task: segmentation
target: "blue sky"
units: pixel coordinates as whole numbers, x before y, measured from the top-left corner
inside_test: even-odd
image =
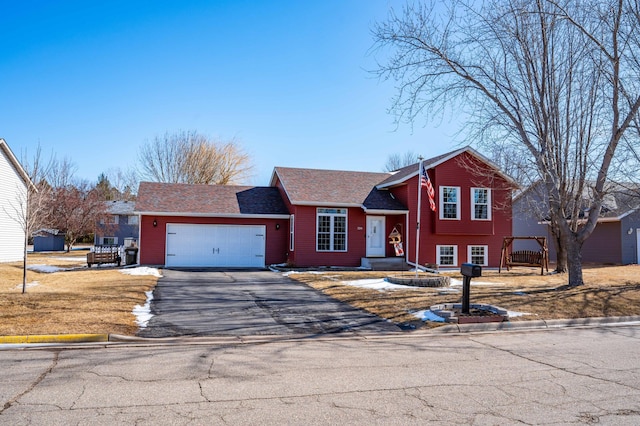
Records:
[[[77,167],[76,177],[92,181],[110,169],[135,167],[139,146],[156,136],[180,130],[193,130],[223,140],[235,138],[254,161],[253,177],[246,184],[267,185],[274,166],[373,171],[381,171],[389,155],[411,150],[428,158],[458,147],[453,139],[457,126],[446,122],[396,126],[388,110],[394,91],[393,82],[381,82],[367,71],[375,68],[371,30],[374,23],[384,19],[390,7],[402,4],[393,0],[236,1],[30,1],[8,2],[1,2],[3,22],[0,44],[0,137],[5,139],[18,158],[31,158],[39,143],[45,156],[71,159]]]

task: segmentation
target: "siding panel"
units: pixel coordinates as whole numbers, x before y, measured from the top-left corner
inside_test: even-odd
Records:
[[[0,148],[0,262],[7,262],[18,261],[23,258],[24,242],[24,232],[21,223],[23,219],[23,215],[16,212],[21,210],[26,204],[26,198],[27,190],[25,182],[15,169],[3,150]]]

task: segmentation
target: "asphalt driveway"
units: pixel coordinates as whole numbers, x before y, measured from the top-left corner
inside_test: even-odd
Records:
[[[399,327],[381,318],[331,298],[303,284],[271,271],[165,270],[154,291],[151,311],[154,315],[147,326],[137,334],[143,337],[201,336],[225,336],[316,334],[351,332],[384,333],[401,331]]]

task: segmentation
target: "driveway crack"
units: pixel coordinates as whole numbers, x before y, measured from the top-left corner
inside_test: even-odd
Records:
[[[42,373],[22,392],[18,394],[5,403],[0,410],[0,416],[8,409],[12,406],[21,398],[26,395],[30,392],[49,374],[57,365],[59,358],[60,350],[55,350],[57,351],[53,351],[53,358],[51,363],[49,367]]]

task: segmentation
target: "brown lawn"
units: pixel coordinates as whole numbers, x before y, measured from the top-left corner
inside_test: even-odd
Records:
[[[513,268],[509,271],[484,270],[482,278],[473,278],[470,295],[471,303],[491,304],[512,311],[532,314],[510,319],[514,322],[539,319],[566,319],[577,318],[640,315],[640,265],[616,266],[585,265],[584,272],[585,285],[572,288],[565,287],[567,277],[563,274],[552,274],[540,276],[538,268]],[[415,323],[416,319],[410,312],[424,310],[435,304],[461,302],[462,286],[446,288],[417,288],[381,291],[344,285],[344,281],[384,277],[394,273],[366,272],[328,272],[324,274],[294,274],[292,277],[336,298],[397,323]],[[445,274],[460,281],[462,277],[458,272]],[[406,272],[407,277],[416,273]],[[428,326],[438,326],[430,322]]]
[[[127,276],[114,267],[86,268],[86,252],[49,254],[29,254],[29,265],[44,264],[73,269],[68,271],[52,273],[28,272],[27,282],[34,285],[27,288],[26,294],[21,294],[22,263],[0,264],[0,335],[54,334],[73,333],[112,333],[132,335],[138,330],[132,310],[135,306],[145,304],[145,292],[152,289],[158,280],[153,276]],[[517,321],[549,319],[640,315],[640,265],[611,266],[589,265],[584,270],[585,285],[577,288],[565,288],[566,276],[554,274],[540,276],[537,268],[515,268],[508,272],[483,270],[483,276],[472,280],[471,302],[495,305],[513,311],[532,314],[511,319]],[[397,273],[332,271],[321,274],[301,273],[291,277],[336,298],[398,323],[417,323],[411,312],[427,309],[434,304],[461,301],[461,286],[446,288],[417,288],[380,291],[345,285],[345,281],[385,277]],[[460,273],[446,273],[453,278],[461,280]],[[404,273],[411,277],[415,273]]]
[[[143,305],[146,300],[145,292],[153,288],[158,278],[151,276],[132,276],[121,273],[118,269],[106,266],[86,268],[86,252],[74,251],[68,253],[29,254],[28,265],[50,265],[65,268],[74,268],[73,270],[51,273],[42,273],[29,270],[27,274],[28,287],[25,294],[22,294],[22,263],[0,263],[0,335],[66,334],[71,333],[101,333],[134,334],[138,328],[132,310],[137,305]]]

